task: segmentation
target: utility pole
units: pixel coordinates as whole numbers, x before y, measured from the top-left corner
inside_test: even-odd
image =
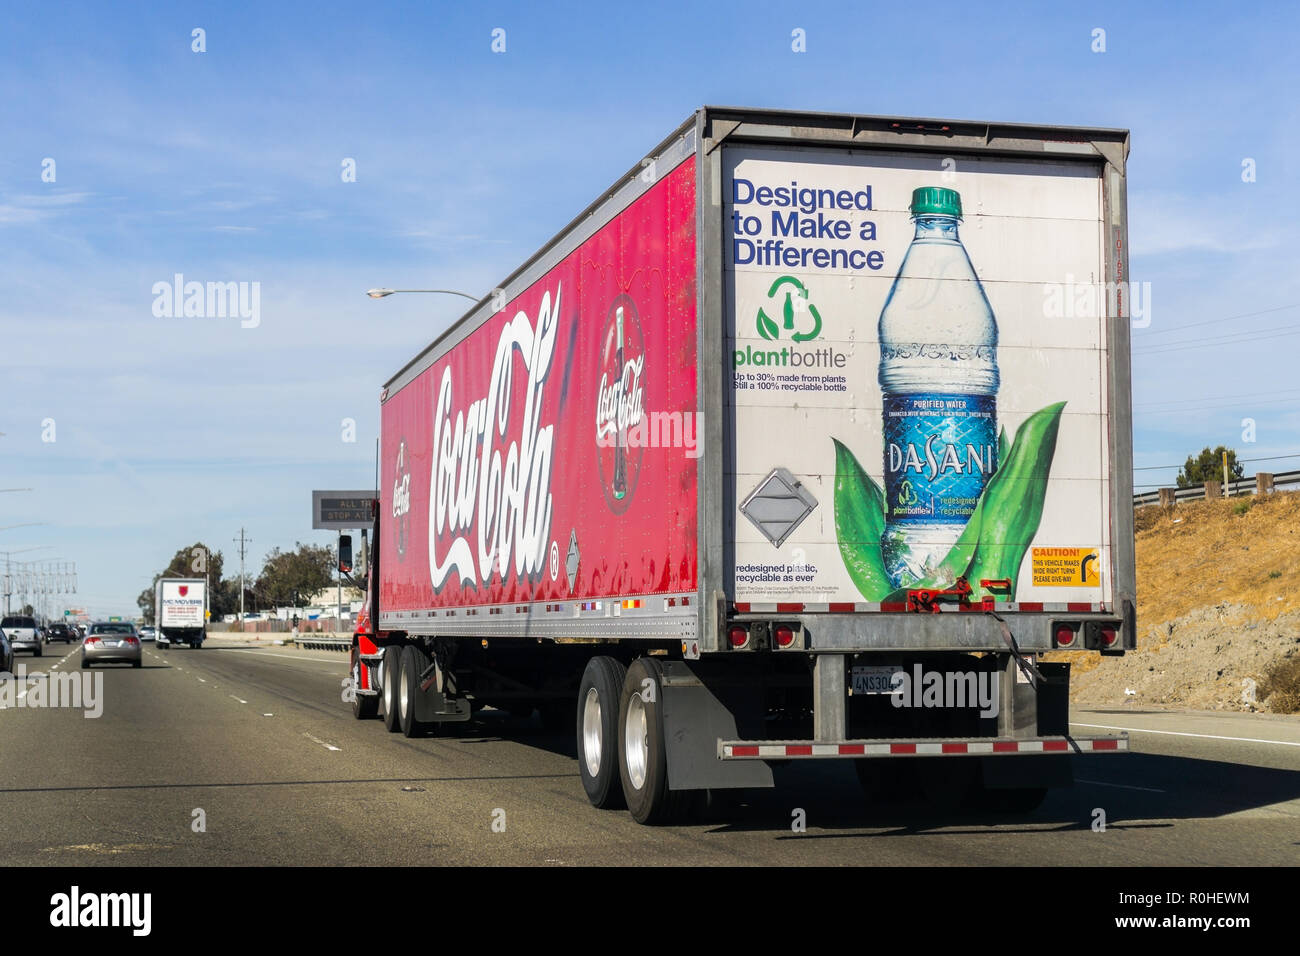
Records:
[[[1228,455],[1226,449],[1222,454],[1223,481],[1224,495],[1225,498],[1230,496],[1229,476]]]
[[[240,566],[240,614],[239,618],[240,628],[242,631],[245,611],[244,602],[245,580],[245,562],[246,544],[252,540],[245,537],[245,530],[241,526],[239,539],[233,539],[239,544]]]

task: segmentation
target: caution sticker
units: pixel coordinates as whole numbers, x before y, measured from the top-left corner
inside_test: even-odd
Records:
[[[1100,583],[1098,570],[1099,548],[1032,548],[1032,582],[1035,587],[1099,587]]]

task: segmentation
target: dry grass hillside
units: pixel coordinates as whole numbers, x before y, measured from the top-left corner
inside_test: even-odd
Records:
[[[1138,590],[1138,651],[1121,659],[1074,655],[1073,681],[1075,702],[1086,704],[1116,703],[1300,713],[1300,493],[1276,493],[1268,496],[1182,503],[1171,509],[1150,506],[1138,510],[1135,517]]]

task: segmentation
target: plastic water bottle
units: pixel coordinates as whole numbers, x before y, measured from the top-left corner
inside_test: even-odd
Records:
[[[896,588],[932,574],[964,529],[986,484],[997,467],[996,396],[999,384],[996,320],[974,268],[958,236],[962,200],[956,191],[939,186],[914,189],[911,209],[916,231],[882,310],[878,326],[881,352],[879,372],[883,403],[886,522],[881,544],[885,570]]]

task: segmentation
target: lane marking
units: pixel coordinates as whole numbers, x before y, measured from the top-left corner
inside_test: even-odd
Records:
[[[203,683],[207,683],[206,679],[202,678],[197,678],[198,681]]]
[[[322,746],[331,751],[341,751],[341,748],[325,742],[309,733],[304,732],[304,735],[314,742]]]
[[[1086,780],[1076,778],[1076,783],[1080,783],[1098,786],[1118,788],[1157,793],[1166,793],[1167,791],[1159,789],[1143,787],[1132,785],[1109,783],[1100,781]]]
[[[260,656],[278,657],[293,660],[334,665],[335,664],[342,664],[346,665],[347,661],[343,659],[336,659],[332,660],[298,657],[291,655],[260,651],[259,649],[251,649],[233,648],[228,650],[254,653]]]
[[[1133,728],[1108,725],[1100,725],[1080,723],[1072,723],[1071,726],[1099,729],[1119,730],[1128,732],[1189,737],[1238,742],[1248,742],[1300,747],[1300,742],[1283,741],[1266,739],[1226,736],[1185,732],[1179,732]]]
[[[235,699],[242,704],[247,704],[249,701],[239,698],[235,694],[231,694],[227,696],[229,696],[234,699]]]

